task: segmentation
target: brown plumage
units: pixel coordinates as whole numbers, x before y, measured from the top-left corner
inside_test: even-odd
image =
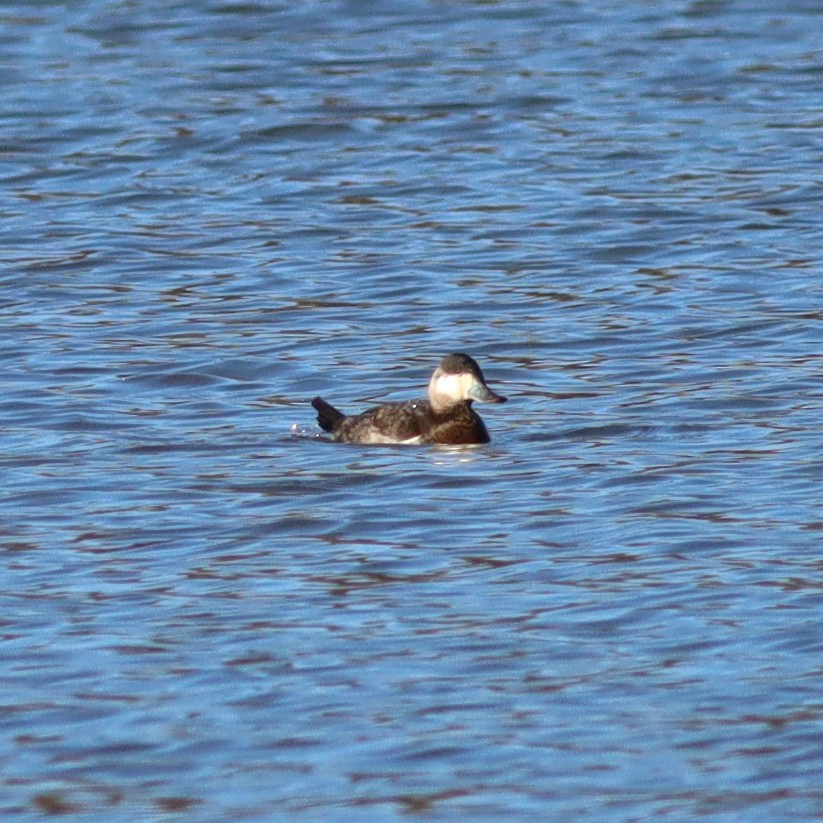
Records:
[[[427,443],[450,444],[474,444],[490,442],[488,432],[482,420],[472,407],[473,401],[496,403],[506,402],[505,398],[490,390],[477,363],[465,353],[455,353],[443,359],[433,374],[428,386],[428,399],[383,404],[358,415],[348,417],[320,397],[313,399],[312,404],[317,411],[319,425],[339,442],[369,444],[414,444]]]

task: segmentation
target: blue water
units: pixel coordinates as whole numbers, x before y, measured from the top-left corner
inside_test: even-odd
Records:
[[[298,820],[806,821],[823,818],[822,438],[823,7],[813,2],[550,2],[75,2],[0,5],[0,562],[0,815],[7,819]],[[347,411],[421,394],[440,356],[468,350],[509,404],[481,408],[493,443],[473,449],[344,447],[320,437],[309,400],[320,393]]]

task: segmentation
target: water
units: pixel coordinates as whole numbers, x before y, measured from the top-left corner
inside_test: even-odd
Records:
[[[376,820],[804,821],[823,817],[821,401],[821,82],[823,14],[817,3],[685,2],[574,3],[170,3],[81,1],[0,6],[0,153],[2,157],[0,347],[2,681],[0,810],[7,819]],[[494,442],[476,449],[342,447],[318,438],[309,399],[319,392],[349,411],[421,393],[438,358],[454,349],[471,352],[510,403],[481,410]]]

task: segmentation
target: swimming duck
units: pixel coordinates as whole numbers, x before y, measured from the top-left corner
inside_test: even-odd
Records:
[[[370,409],[359,415],[347,416],[320,397],[313,398],[312,404],[317,411],[319,425],[339,442],[365,444],[469,444],[488,443],[490,438],[482,420],[472,407],[473,401],[496,403],[506,402],[506,398],[490,390],[477,363],[465,353],[455,353],[444,358],[435,370],[428,385],[428,399],[387,403]]]

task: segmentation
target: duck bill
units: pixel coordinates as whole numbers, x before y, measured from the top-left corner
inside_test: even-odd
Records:
[[[502,403],[507,401],[507,398],[500,395],[494,392],[481,382],[475,380],[468,392],[470,398],[479,402],[492,403]]]

